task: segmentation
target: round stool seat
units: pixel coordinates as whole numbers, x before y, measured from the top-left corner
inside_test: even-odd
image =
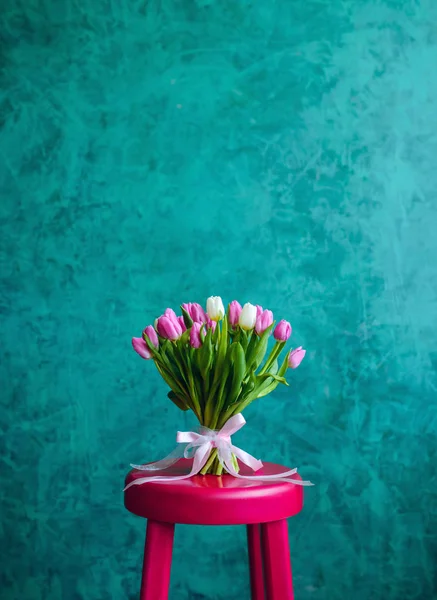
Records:
[[[256,481],[239,479],[230,475],[197,475],[188,479],[175,481],[152,482],[130,487],[125,493],[125,506],[132,513],[151,520],[168,523],[207,525],[217,525],[258,524],[282,520],[297,514],[303,507],[303,487],[286,481]],[[181,459],[164,471],[150,471],[150,476],[162,475],[171,476],[189,474],[192,462],[186,459]],[[254,476],[279,474],[287,471],[285,467],[271,463],[264,463],[264,467],[255,474],[245,465],[240,463],[240,474]],[[148,475],[143,471],[133,470],[126,476],[126,485],[137,479]],[[292,477],[297,480],[302,479],[296,474]]]

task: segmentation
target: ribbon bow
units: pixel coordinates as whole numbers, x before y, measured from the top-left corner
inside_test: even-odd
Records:
[[[267,481],[277,480],[305,486],[313,484],[309,481],[304,481],[290,478],[297,473],[297,468],[277,474],[254,476],[243,476],[236,471],[232,458],[232,453],[243,463],[248,466],[255,472],[262,468],[263,463],[248,453],[232,444],[231,436],[245,425],[246,421],[240,413],[229,419],[218,432],[205,427],[201,428],[199,432],[178,432],[176,439],[179,445],[184,443],[184,447],[178,446],[170,455],[159,461],[144,465],[137,465],[131,464],[132,468],[142,471],[148,471],[165,470],[182,458],[194,458],[190,473],[178,476],[163,475],[146,477],[135,479],[126,486],[124,491],[133,486],[155,481],[174,481],[188,479],[199,473],[207,462],[213,448],[217,449],[218,459],[223,467],[227,470],[229,474],[237,478],[246,480]]]

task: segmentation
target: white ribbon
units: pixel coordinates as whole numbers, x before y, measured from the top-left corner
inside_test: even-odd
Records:
[[[135,470],[147,471],[165,470],[182,458],[194,458],[190,473],[178,476],[166,475],[152,476],[134,479],[125,487],[124,491],[133,486],[155,481],[174,481],[188,479],[199,473],[207,462],[212,450],[216,447],[219,463],[227,470],[229,474],[239,479],[257,481],[282,481],[304,486],[313,485],[310,481],[302,481],[291,477],[298,472],[296,468],[278,474],[254,476],[247,476],[241,475],[237,472],[233,463],[232,454],[255,472],[262,468],[263,463],[248,453],[232,444],[231,436],[245,425],[246,421],[240,413],[229,419],[218,432],[202,426],[199,432],[177,432],[177,443],[185,446],[178,446],[171,454],[159,461],[144,465],[131,465]]]

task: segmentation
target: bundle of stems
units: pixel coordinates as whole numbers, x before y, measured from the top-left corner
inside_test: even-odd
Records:
[[[280,357],[291,334],[291,325],[283,319],[275,326],[272,312],[247,303],[243,308],[237,301],[230,302],[226,312],[220,297],[210,297],[207,302],[206,313],[199,304],[182,304],[181,309],[182,315],[178,317],[171,308],[155,321],[155,325],[146,327],[141,338],[133,338],[132,342],[135,350],[144,358],[152,360],[164,380],[170,388],[169,398],[181,410],[192,410],[201,425],[213,430],[221,429],[228,419],[246,409],[254,400],[270,393],[280,384],[288,385],[285,376],[289,368],[297,368],[306,353],[301,347],[288,351]],[[213,450],[202,472],[220,475],[224,470],[217,457],[217,451]],[[269,340],[272,333],[275,341],[273,346],[268,353]],[[238,465],[234,457],[236,470]]]

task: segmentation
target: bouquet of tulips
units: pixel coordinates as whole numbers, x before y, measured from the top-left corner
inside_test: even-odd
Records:
[[[291,324],[284,320],[275,325],[272,312],[246,302],[243,308],[236,299],[229,304],[226,313],[221,297],[208,297],[206,311],[197,303],[181,304],[182,315],[178,316],[169,308],[152,324],[145,328],[141,337],[131,339],[133,347],[142,358],[153,360],[161,376],[171,389],[168,396],[177,407],[185,411],[191,409],[202,426],[215,430],[221,428],[229,418],[241,412],[255,400],[272,392],[280,383],[288,385],[285,376],[288,368],[297,368],[305,356],[305,350],[301,347],[288,351],[280,362],[280,356],[292,331]],[[214,450],[202,472],[220,475],[223,469]],[[275,341],[267,357],[269,339],[272,333]]]

